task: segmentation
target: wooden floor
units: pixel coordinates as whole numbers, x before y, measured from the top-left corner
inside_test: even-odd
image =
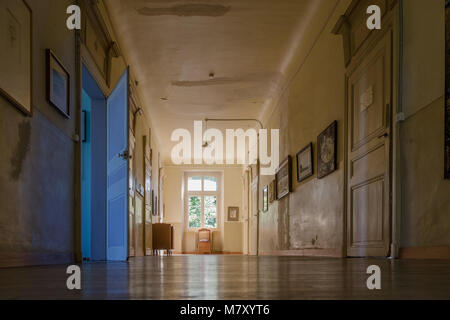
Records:
[[[127,263],[95,263],[82,265],[82,292],[75,292],[66,290],[66,266],[55,266],[0,269],[0,299],[201,299],[250,299],[254,300],[277,299],[450,299],[450,261],[439,261],[352,259],[319,259],[295,257],[265,257],[225,256],[181,256],[136,258]],[[366,267],[374,264],[379,265],[382,271],[382,291],[369,291],[366,286]]]

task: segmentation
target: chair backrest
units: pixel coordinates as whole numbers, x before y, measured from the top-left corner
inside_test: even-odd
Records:
[[[199,241],[210,241],[211,237],[211,230],[207,229],[199,229],[198,233]]]

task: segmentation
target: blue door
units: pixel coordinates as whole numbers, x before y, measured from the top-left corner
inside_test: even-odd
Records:
[[[128,68],[107,100],[107,240],[107,260],[114,261],[126,261],[128,257],[128,183],[129,141],[128,137],[129,83],[129,71]]]

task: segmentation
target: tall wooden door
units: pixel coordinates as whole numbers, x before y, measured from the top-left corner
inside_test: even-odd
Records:
[[[348,137],[347,218],[347,256],[363,257],[368,256],[384,257],[388,256],[390,251],[390,197],[391,193],[390,180],[390,149],[392,90],[392,36],[389,30],[372,48],[363,52],[354,59],[347,72],[347,111]]]
[[[248,171],[244,171],[243,176],[243,210],[242,214],[244,224],[243,231],[244,229],[243,236],[244,242],[243,246],[243,250],[244,254],[249,254],[249,218],[250,214],[249,207],[249,200],[250,195],[249,190],[250,185],[249,184],[249,173]]]
[[[144,162],[145,184],[145,198],[144,202],[145,220],[144,234],[145,240],[145,255],[152,255],[152,204],[151,200],[152,178],[151,153],[151,130],[149,130],[149,136],[144,136]]]
[[[257,166],[251,166],[251,174],[250,197],[250,201],[249,224],[249,255],[258,255],[258,234],[259,212],[259,205],[258,192],[259,177],[257,171]]]
[[[129,154],[129,124],[128,120],[129,104],[129,71],[128,67],[107,100],[107,238],[107,260],[116,261],[125,261],[128,257],[128,200]]]

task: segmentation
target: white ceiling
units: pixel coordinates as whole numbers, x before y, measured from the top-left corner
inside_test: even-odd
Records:
[[[261,118],[264,109],[276,94],[280,87],[286,80],[289,66],[302,41],[303,36],[308,27],[313,26],[323,4],[328,8],[331,0],[188,0],[181,1],[168,0],[104,0],[123,52],[139,84],[139,89],[161,145],[163,161],[167,161],[171,150],[170,136],[173,130],[179,128],[192,129],[194,120],[201,120],[205,118]],[[210,80],[209,73],[214,73],[214,78]]]

